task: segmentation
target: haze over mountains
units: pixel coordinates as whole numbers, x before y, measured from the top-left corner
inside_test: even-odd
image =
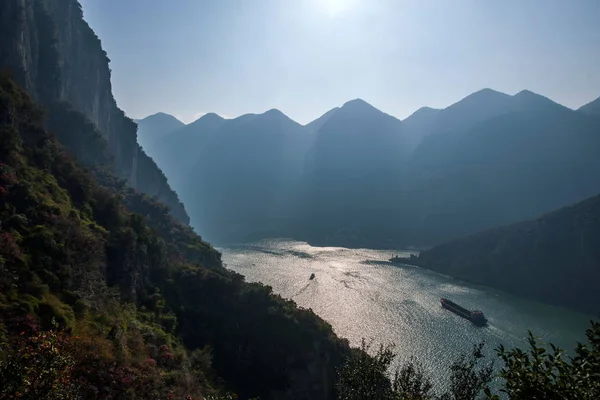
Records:
[[[600,97],[595,100],[579,108],[578,111],[591,115],[593,115],[600,116]]]
[[[169,114],[161,113],[157,113],[140,120],[134,120],[138,125],[138,142],[143,149],[147,151],[149,145],[157,142],[160,138],[160,137],[185,126],[185,124]]]
[[[493,229],[443,244],[421,253],[416,264],[478,284],[492,285],[502,290],[547,302],[568,307],[592,314],[598,312],[598,296],[597,283],[599,278],[600,248],[597,241],[600,237],[600,195],[535,219]]]
[[[316,243],[375,247],[428,246],[496,226],[531,218],[597,194],[600,190],[600,121],[594,114],[598,100],[575,111],[527,90],[511,95],[485,88],[444,109],[421,108],[403,121],[382,112],[360,99],[350,101],[303,127],[275,109],[259,115],[249,114],[233,119],[224,119],[215,114],[207,114],[192,124],[158,135],[151,117],[140,121],[140,138],[158,137],[148,148],[148,152],[163,170],[189,211],[193,226],[212,241],[223,242],[274,236],[290,236]]]

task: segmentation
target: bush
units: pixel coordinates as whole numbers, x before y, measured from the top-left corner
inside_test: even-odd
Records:
[[[72,308],[62,302],[53,296],[47,296],[46,299],[39,304],[38,312],[39,318],[40,316],[42,326],[48,329],[52,326],[52,321],[55,321],[62,328],[72,328],[75,321],[75,317]]]
[[[20,338],[14,343],[4,346],[0,360],[0,399],[35,399],[64,400],[77,399],[78,388],[71,378],[72,369],[75,363],[73,359],[67,351],[69,344],[69,338],[63,333],[52,331],[43,332],[39,331],[27,336],[24,331]]]

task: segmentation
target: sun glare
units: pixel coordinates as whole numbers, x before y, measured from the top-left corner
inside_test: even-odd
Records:
[[[325,13],[332,17],[335,17],[345,13],[351,10],[355,4],[357,0],[317,0],[320,5]]]

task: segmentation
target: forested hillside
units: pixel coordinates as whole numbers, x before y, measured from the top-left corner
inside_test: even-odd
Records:
[[[600,195],[545,215],[541,218],[494,229],[441,245],[421,253],[417,261],[418,265],[472,282],[494,287],[523,296],[575,309],[595,315],[600,312],[600,293],[597,289],[597,283],[600,278]]]
[[[44,113],[10,80],[3,76],[0,87],[0,195],[2,199],[0,214],[0,268],[0,328],[2,342],[10,348],[37,353],[39,358],[16,353],[19,368],[11,373],[11,385],[3,388],[3,396],[26,390],[26,399],[47,392],[52,399],[74,392],[94,398],[124,398],[126,393],[144,398],[167,398],[170,391],[180,398],[185,395],[207,395],[228,388],[246,398],[259,395],[263,398],[333,398],[336,369],[350,351],[347,343],[336,338],[330,326],[310,311],[298,309],[293,303],[272,295],[269,287],[245,283],[243,277],[223,268],[219,253],[192,232],[172,219],[167,208],[134,191],[105,171],[95,172],[103,187],[87,172],[77,165],[53,136],[44,130]],[[50,358],[42,352],[49,343],[60,351],[60,358]],[[47,375],[38,376],[41,368],[48,369]],[[68,147],[77,153],[76,142]],[[56,334],[43,333],[54,327]]]

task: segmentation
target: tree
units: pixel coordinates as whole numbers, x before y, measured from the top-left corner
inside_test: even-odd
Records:
[[[483,365],[479,365],[484,357],[482,350],[485,343],[479,343],[474,346],[470,356],[462,355],[450,366],[450,391],[441,396],[439,400],[475,400],[489,384],[493,376],[494,367],[492,362]]]
[[[401,398],[407,400],[427,400],[434,399],[434,395],[432,393],[433,386],[429,377],[425,375],[425,373],[421,365],[413,359],[410,360],[395,372],[393,383],[393,390],[397,398]]]
[[[390,400],[394,398],[392,385],[388,376],[387,372],[392,362],[396,356],[393,351],[393,345],[383,346],[382,344],[374,356],[369,355],[371,344],[367,344],[364,338],[361,343],[361,349],[355,351],[349,356],[339,372],[339,380],[337,386],[339,400],[364,400],[368,399],[377,400]]]
[[[474,400],[483,393],[493,376],[493,361],[482,365],[484,343],[474,345],[473,350],[469,355],[462,354],[450,367],[450,384],[449,391],[439,395],[434,395],[432,381],[418,362],[412,359],[396,370],[391,378],[388,374],[390,366],[396,356],[393,351],[393,345],[380,346],[375,355],[369,355],[370,345],[366,345],[363,338],[361,349],[352,354],[339,372],[338,392],[340,400],[365,400],[369,399],[380,400]]]
[[[573,358],[567,357],[562,349],[550,344],[552,352],[548,352],[535,338],[530,331],[528,336],[529,352],[518,349],[506,351],[501,345],[498,349],[498,356],[505,362],[499,376],[507,382],[501,392],[506,393],[511,400],[591,400],[600,398],[600,323],[591,321],[591,326],[586,333],[588,344],[578,344]],[[486,390],[489,399],[500,399]]]

